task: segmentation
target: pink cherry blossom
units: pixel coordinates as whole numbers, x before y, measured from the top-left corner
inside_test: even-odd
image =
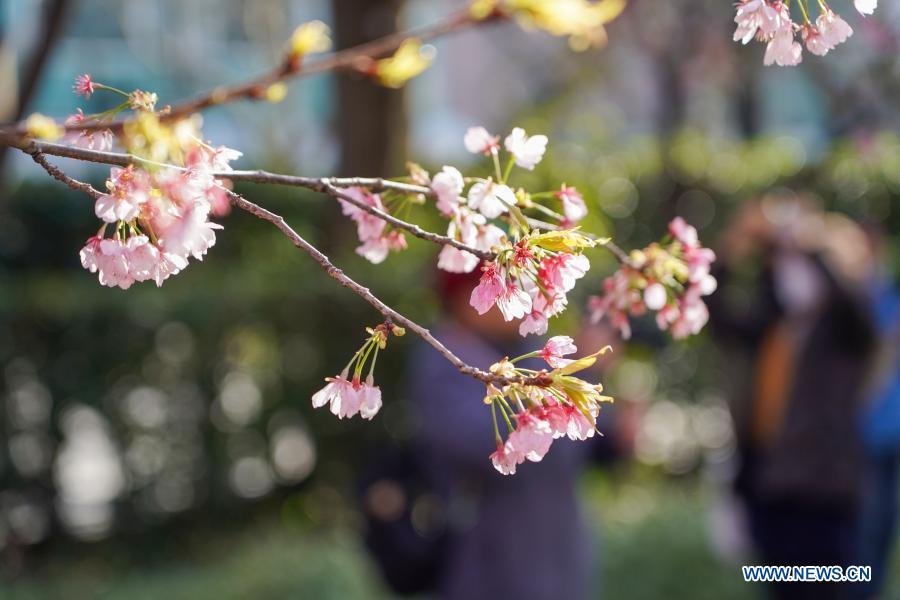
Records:
[[[83,74],[76,77],[73,87],[73,89],[76,95],[81,95],[85,97],[85,99],[89,99],[91,95],[96,89],[96,85],[89,74]]]
[[[643,294],[643,299],[648,309],[657,311],[663,308],[666,304],[668,300],[666,290],[662,284],[655,282],[646,287]]]
[[[495,183],[490,179],[475,183],[468,192],[468,204],[470,208],[477,210],[486,218],[493,219],[508,211],[510,206],[514,206],[518,202],[514,193],[507,185]]]
[[[548,319],[544,312],[540,310],[532,310],[521,322],[519,328],[519,334],[524,337],[530,334],[542,335],[546,333],[548,328]],[[534,298],[532,302],[534,304]]]
[[[504,279],[500,276],[496,263],[488,263],[483,269],[483,273],[478,284],[473,290],[470,297],[470,303],[476,310],[480,314],[485,314],[495,303],[503,293],[505,288]]]
[[[510,321],[516,319],[521,319],[531,312],[532,308],[532,303],[531,296],[512,282],[508,282],[505,288],[496,300],[496,304],[502,315],[505,321]]]
[[[558,368],[572,361],[562,358],[563,356],[575,353],[577,349],[572,338],[568,336],[554,336],[548,340],[541,352],[541,356],[552,368]]]
[[[854,32],[847,22],[834,12],[829,10],[820,14],[816,21],[816,25],[821,37],[828,46],[832,48],[846,41]]]
[[[877,7],[877,0],[854,0],[854,5],[856,9],[860,14],[865,15],[872,15]]]
[[[357,234],[362,244],[356,249],[356,253],[365,258],[374,264],[378,264],[384,261],[388,255],[389,251],[399,251],[408,247],[405,237],[401,232],[394,230],[386,232],[387,223],[382,219],[345,200],[339,198],[343,213],[357,223]],[[353,187],[346,189],[344,193],[353,198],[383,212],[387,212],[379,195],[370,193],[367,189]]]
[[[360,382],[358,378],[348,381],[346,372],[335,378],[326,378],[327,384],[312,397],[313,408],[320,408],[329,403],[330,411],[341,419],[352,417],[359,413],[363,419],[371,420],[378,412],[382,405],[381,390],[373,384],[371,377],[367,378],[365,382]]]
[[[594,436],[596,425],[596,415],[592,415],[594,420],[590,419],[576,407],[571,406],[567,406],[566,411],[568,414],[568,418],[566,434],[568,438],[574,441],[584,441]]]
[[[570,291],[575,287],[577,280],[583,277],[590,268],[590,263],[586,256],[566,253],[560,253],[554,256],[548,257],[541,262],[538,274],[544,284],[559,288],[564,292]]]
[[[346,379],[346,373],[334,378],[325,379],[328,383],[320,391],[313,395],[312,402],[314,408],[319,408],[327,404],[330,404],[330,411],[341,419],[352,417],[360,411],[361,399],[356,385]]]
[[[343,214],[349,217],[357,223],[357,231],[360,241],[364,242],[381,236],[386,226],[385,221],[369,213],[355,205],[342,199],[337,199],[342,207]],[[362,188],[354,188],[344,190],[345,194],[384,212],[384,207],[379,195],[373,194]]]
[[[764,39],[775,33],[781,22],[780,13],[766,0],[743,0],[737,4],[737,12],[734,21],[737,25],[734,35],[734,40],[746,44],[759,33]]]
[[[468,252],[463,251],[449,245],[445,245],[439,254],[438,261],[438,268],[451,273],[469,273],[477,267],[480,261],[478,257]]]
[[[527,136],[525,130],[517,127],[506,138],[504,142],[505,148],[513,155],[516,165],[527,170],[533,170],[535,166],[541,161],[546,150],[546,146],[548,142],[547,136],[541,135]]]
[[[490,460],[497,471],[504,475],[512,475],[516,473],[516,466],[522,462],[519,455],[509,442],[504,443],[498,440],[496,451],[489,456]]]
[[[785,21],[779,28],[768,43],[764,58],[764,64],[768,66],[774,64],[781,66],[797,66],[802,60],[802,48],[799,42],[795,41],[792,21]]]
[[[486,222],[482,215],[470,211],[462,206],[457,209],[448,227],[447,236],[479,250],[489,251],[506,236],[503,230]],[[449,272],[468,273],[475,269],[481,261],[471,253],[460,250],[452,246],[444,246],[439,255],[438,268]]]
[[[196,178],[196,184],[203,192],[210,207],[210,212],[215,216],[224,216],[230,212],[231,204],[228,196],[224,188],[230,188],[230,180],[212,177],[212,172],[229,172],[233,170],[229,163],[241,157],[242,153],[234,149],[222,145],[214,148],[204,145],[197,145],[190,149],[185,155],[185,165]]]
[[[136,169],[131,165],[126,168],[112,167],[111,175],[107,182],[108,193],[100,196],[95,203],[95,212],[98,218],[108,223],[114,223],[118,221],[130,221],[136,218],[140,214],[141,206],[149,200],[151,187],[149,175],[144,170]]]
[[[554,439],[550,424],[538,416],[538,411],[528,410],[518,415],[516,428],[509,436],[507,443],[512,446],[515,453],[532,462],[539,462],[547,453]]]
[[[129,271],[125,245],[120,240],[106,239],[95,236],[87,240],[86,244],[80,252],[80,257],[83,267],[93,273],[98,273],[98,277],[101,284],[108,287],[119,287],[123,289],[128,289],[134,281]]]
[[[370,420],[378,413],[382,405],[381,389],[373,385],[371,376],[358,388],[358,393],[360,401],[359,410],[360,415],[363,419]]]
[[[464,145],[468,152],[475,154],[484,154],[488,155],[499,148],[499,136],[493,136],[483,127],[470,127],[467,131],[464,137]]]
[[[168,220],[164,226],[160,221],[154,227],[160,246],[165,252],[184,257],[192,256],[200,261],[209,249],[216,243],[215,229],[223,229],[220,225],[208,221],[209,206],[195,204],[181,209],[177,217]]]
[[[697,246],[699,242],[698,234],[695,228],[687,223],[681,216],[675,218],[669,223],[668,228],[670,234],[688,248],[692,248]]]
[[[91,150],[106,151],[112,149],[114,140],[112,132],[108,129],[100,130],[71,130],[66,132],[62,140],[65,144],[87,149]],[[80,107],[75,114],[69,116],[64,123],[66,127],[73,127],[83,123],[86,119]]]
[[[451,166],[444,166],[442,171],[436,174],[432,179],[431,184],[431,188],[435,193],[437,197],[437,201],[436,205],[439,211],[446,216],[450,216],[454,214],[459,205],[459,199],[464,187],[464,180],[462,174],[455,168]]]
[[[555,193],[556,197],[561,200],[563,214],[568,224],[573,225],[577,223],[587,216],[588,211],[583,197],[577,189],[573,187],[563,185],[561,190]]]

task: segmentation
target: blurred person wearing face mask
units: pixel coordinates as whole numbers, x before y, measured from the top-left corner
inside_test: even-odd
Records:
[[[872,266],[861,229],[843,216],[822,212],[799,202],[766,201],[746,206],[727,233],[720,254],[723,260],[716,275],[721,287],[710,303],[712,329],[725,350],[733,370],[732,411],[737,431],[740,460],[735,486],[746,510],[750,534],[763,565],[857,565],[858,513],[862,488],[863,447],[858,425],[876,335],[865,295],[864,281]],[[770,586],[773,598],[852,598],[851,584],[781,583]]]

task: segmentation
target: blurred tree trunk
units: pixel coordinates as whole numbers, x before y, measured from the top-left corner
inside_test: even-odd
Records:
[[[338,78],[338,132],[341,149],[339,171],[340,175],[373,176],[392,175],[402,164],[406,143],[406,126],[403,107],[403,91],[383,88],[364,77],[342,74]],[[396,30],[398,15],[405,0],[333,0],[336,48],[344,48],[375,39]]]
[[[45,6],[40,35],[34,46],[34,53],[23,69],[21,81],[18,86],[18,93],[14,108],[11,114],[2,116],[1,121],[17,121],[23,118],[26,110],[33,98],[48,60],[62,32],[70,4],[69,0],[49,0]],[[9,148],[0,146],[0,182],[2,182],[3,167]],[[6,45],[6,36],[4,31],[0,30],[0,45]],[[13,84],[12,89],[17,89]]]

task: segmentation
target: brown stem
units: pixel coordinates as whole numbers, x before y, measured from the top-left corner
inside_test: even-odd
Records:
[[[388,35],[372,41],[345,49],[311,62],[295,64],[287,60],[266,73],[249,81],[229,86],[217,87],[195,98],[171,105],[158,114],[162,120],[178,119],[205,108],[243,99],[257,100],[265,97],[265,93],[269,86],[282,81],[333,71],[352,71],[361,69],[364,64],[394,52],[406,40],[412,38],[426,41],[502,17],[498,14],[479,21],[473,19],[466,9],[452,14],[429,26]],[[67,130],[93,130],[110,129],[116,133],[120,132],[128,118],[108,123],[87,123],[66,127]],[[3,128],[6,133],[23,135],[26,131],[19,122]]]

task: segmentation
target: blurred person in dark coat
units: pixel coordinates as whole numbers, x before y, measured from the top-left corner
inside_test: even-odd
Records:
[[[861,426],[865,458],[864,487],[860,517],[860,564],[872,566],[872,581],[860,587],[858,598],[867,600],[879,597],[885,581],[896,534],[900,464],[900,292],[890,276],[885,262],[882,233],[877,227],[870,227],[868,231],[873,253],[878,259],[869,282],[871,309],[877,323],[880,341],[880,350],[871,382],[869,398],[861,419]]]
[[[598,424],[604,435],[582,443],[559,438],[541,462],[523,464],[515,475],[505,477],[495,470],[488,457],[496,446],[489,410],[481,401],[486,392],[483,383],[459,375],[458,371],[430,347],[422,345],[413,356],[411,394],[420,427],[414,444],[432,484],[447,504],[448,538],[437,583],[440,598],[467,600],[510,598],[529,600],[580,599],[590,597],[593,562],[591,543],[594,532],[584,518],[575,491],[577,477],[591,455],[610,455],[615,444],[609,412],[605,407]],[[533,336],[524,340],[518,335],[516,323],[506,323],[496,310],[480,317],[469,304],[469,295],[480,275],[441,274],[439,283],[449,318],[435,328],[436,336],[466,363],[485,367],[505,356],[516,356],[540,346],[543,342]],[[598,345],[593,341],[578,341],[583,344]]]
[[[843,216],[823,213],[799,202],[771,202],[747,205],[726,235],[717,276],[722,285],[710,302],[712,329],[728,352],[729,363],[734,368],[733,413],[738,437],[740,465],[736,488],[747,509],[750,533],[763,565],[858,565],[859,509],[862,489],[864,456],[859,424],[867,376],[875,346],[875,332],[864,290],[871,263],[863,230]],[[852,598],[851,584],[781,583],[770,586],[774,598]]]

